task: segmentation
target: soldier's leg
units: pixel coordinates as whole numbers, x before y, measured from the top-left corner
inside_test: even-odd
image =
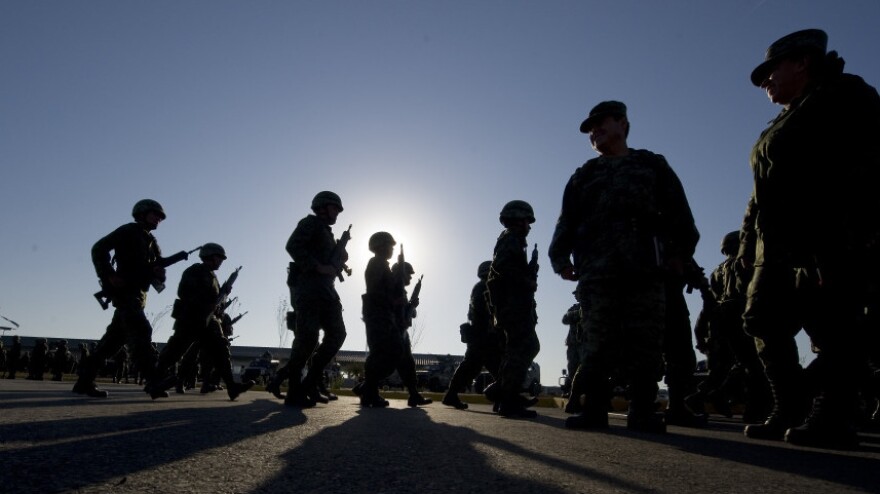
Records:
[[[249,380],[241,383],[235,381],[232,368],[230,348],[228,342],[222,331],[222,326],[218,320],[213,319],[199,336],[201,352],[210,363],[209,365],[215,369],[226,386],[226,390],[230,400],[234,400],[240,395],[252,387],[255,383]]]
[[[624,373],[630,383],[630,405],[627,421],[627,428],[645,432],[665,432],[664,415],[656,413],[657,383],[662,376],[664,364],[663,359],[664,337],[671,333],[663,327],[667,320],[666,311],[669,306],[666,297],[668,293],[662,283],[647,282],[629,287],[625,297],[620,298],[627,308],[621,326],[623,338],[619,342],[620,351]]]
[[[816,368],[815,379],[817,394],[812,404],[812,409],[804,425],[787,430],[785,441],[803,445],[837,447],[855,447],[858,443],[856,432],[856,422],[858,402],[858,383],[861,377],[867,375],[867,354],[862,343],[859,321],[863,314],[857,277],[832,266],[822,269],[823,279],[819,282],[815,273],[804,270],[799,271],[798,282],[799,290],[805,298],[805,328],[818,352],[814,363]]]
[[[321,320],[320,312],[312,304],[297,304],[296,313],[296,326],[289,361],[285,372],[289,380],[288,392],[284,403],[289,406],[300,407],[314,406],[314,400],[308,397],[302,381],[302,372],[318,343]]]
[[[73,388],[73,393],[82,394],[94,397],[106,397],[108,392],[98,389],[95,384],[95,380],[100,364],[115,355],[126,341],[126,332],[123,320],[123,309],[115,308],[112,320],[95,349],[84,362],[81,362],[78,379]]]
[[[581,301],[581,322],[584,339],[581,349],[581,361],[573,382],[573,393],[582,396],[583,407],[580,407],[581,398],[577,402],[578,408],[569,408],[576,415],[566,419],[565,427],[575,429],[600,429],[608,427],[608,411],[611,395],[611,390],[609,382],[613,363],[618,359],[614,336],[619,333],[618,312],[616,305],[617,294],[613,283],[579,282],[577,298]]]
[[[400,336],[401,341],[400,348],[401,348],[397,363],[396,368],[408,393],[408,407],[415,407],[427,405],[432,403],[432,399],[423,397],[418,390],[418,386],[415,361],[411,349],[411,343],[408,332],[404,331]]]
[[[458,409],[464,409],[469,408],[467,404],[461,401],[458,395],[464,388],[478,376],[482,369],[484,360],[485,348],[485,343],[479,340],[467,344],[466,352],[462,361],[456,369],[450,382],[449,388],[443,398],[442,402],[444,405],[451,406]]]
[[[765,439],[782,439],[786,429],[802,424],[806,414],[808,399],[797,347],[794,336],[801,330],[795,288],[795,270],[783,265],[756,266],[748,291],[748,299],[743,317],[745,332],[755,338],[757,354],[763,365],[773,397],[773,409],[764,424],[747,425],[744,432],[747,437]]]
[[[319,381],[323,379],[324,370],[342,346],[347,336],[346,330],[342,316],[342,309],[341,304],[338,300],[319,310],[319,323],[324,332],[324,336],[317,348],[313,347],[314,352],[311,356],[311,363],[304,379],[303,388],[308,396],[318,401],[327,402],[327,398],[323,397],[318,390]]]
[[[685,405],[685,399],[696,391],[694,375],[696,367],[696,356],[694,351],[689,314],[683,292],[683,283],[667,281],[665,288],[666,301],[665,308],[666,313],[664,325],[665,326],[663,352],[665,363],[665,380],[668,389],[669,399],[666,414],[667,423],[684,426],[704,426],[707,422],[707,416],[696,413]]]
[[[521,393],[528,369],[541,348],[535,329],[535,323],[533,305],[529,300],[529,303],[513,304],[498,311],[499,324],[505,332],[506,338],[504,357],[500,371],[501,399],[498,412],[503,416],[526,418],[531,418],[537,415],[534,411],[526,409]]]
[[[379,383],[393,372],[401,352],[399,335],[390,317],[378,316],[364,317],[369,352],[365,364],[365,378],[360,400],[363,407],[388,407],[388,402],[380,397],[378,391]]]

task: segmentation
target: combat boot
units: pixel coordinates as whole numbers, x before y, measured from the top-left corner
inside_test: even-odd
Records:
[[[639,432],[657,433],[661,434],[666,432],[666,425],[663,414],[650,411],[634,411],[631,409],[627,416],[627,429]]]
[[[368,408],[385,408],[389,406],[389,402],[383,398],[378,394],[378,390],[364,390],[360,398],[360,403],[361,407]]]
[[[720,392],[716,390],[708,393],[707,398],[709,402],[715,410],[715,412],[728,418],[733,418],[733,412],[729,400]]]
[[[468,404],[462,401],[461,400],[457,393],[452,393],[451,388],[444,396],[442,400],[442,404],[455,408],[455,409],[464,410],[468,408]]]
[[[423,397],[420,393],[410,394],[407,403],[409,407],[414,408],[419,406],[423,406],[431,404],[434,400],[427,398]]]
[[[579,414],[583,412],[583,403],[584,395],[572,393],[567,401],[565,406],[564,411],[569,414]]]
[[[321,381],[318,386],[318,392],[329,401],[334,401],[338,400],[338,396],[335,394],[329,391],[325,384]]]
[[[362,381],[358,381],[352,388],[352,393],[356,396],[360,397],[363,393],[363,388],[364,382]]]
[[[178,383],[176,386],[176,393],[179,394],[185,394],[184,384],[182,382],[178,382]]]
[[[97,387],[94,382],[88,383],[78,380],[75,384],[72,390],[74,393],[96,398],[105,398],[110,394],[106,391],[98,388]]]
[[[201,394],[206,394],[218,391],[218,386],[215,385],[207,381],[203,381],[200,391]]]
[[[270,379],[265,388],[266,391],[271,393],[275,397],[279,399],[285,399],[286,395],[281,391],[281,380],[276,376]]]
[[[829,402],[828,398],[821,395],[815,399],[810,414],[802,425],[790,428],[785,432],[784,440],[790,444],[835,449],[855,449],[858,445],[859,439],[851,419],[853,414],[839,403]]]
[[[250,380],[240,383],[232,382],[227,384],[226,390],[231,402],[234,401],[239,395],[248,391],[251,387],[255,385],[255,381]]]
[[[571,429],[579,429],[588,430],[609,429],[608,411],[594,406],[589,411],[585,411],[577,415],[565,419],[565,427]]]
[[[501,390],[498,382],[493,382],[487,386],[484,390],[484,395],[488,401],[494,403],[498,403],[501,399]]]
[[[672,408],[666,408],[664,415],[665,424],[685,427],[700,428],[708,425],[708,416],[704,414],[699,414],[695,413],[683,406],[680,406]]]
[[[507,418],[521,418],[528,419],[537,417],[537,412],[528,409],[523,405],[522,398],[518,393],[504,392],[503,398],[499,400],[498,413],[500,415]]]
[[[310,408],[316,405],[315,401],[302,392],[297,392],[293,390],[289,390],[285,398],[284,403],[285,406],[297,408]]]

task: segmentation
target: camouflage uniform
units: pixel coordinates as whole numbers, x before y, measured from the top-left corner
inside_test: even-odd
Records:
[[[572,397],[572,401],[579,401],[581,395],[575,391],[572,395],[572,381],[580,365],[581,359],[583,339],[581,328],[581,310],[580,303],[576,303],[570,307],[562,319],[562,324],[567,325],[569,328],[565,339],[567,363],[565,380],[562,389],[564,393]]]
[[[541,349],[536,330],[537,319],[535,298],[536,284],[536,275],[530,267],[527,256],[527,244],[525,235],[516,234],[509,227],[501,233],[495,245],[493,258],[487,282],[492,311],[497,329],[503,332],[505,343],[503,357],[499,371],[499,381],[502,399],[514,401],[521,391],[530,366]],[[505,414],[503,402],[500,411]]]
[[[400,280],[393,275],[388,261],[378,256],[374,256],[368,262],[365,272],[366,292],[363,296],[362,314],[365,324],[367,341],[369,352],[365,364],[365,377],[361,402],[372,407],[377,400],[379,383],[393,373],[406,353],[409,342],[404,337],[404,331],[397,325],[395,312],[401,309],[400,301],[405,295],[402,291]]]
[[[487,301],[487,286],[488,268],[473,287],[470,296],[468,314],[468,323],[462,326],[461,340],[466,344],[466,351],[463,359],[454,373],[447,392],[443,399],[444,404],[462,409],[468,407],[458,397],[458,393],[472,382],[480,373],[484,366],[491,375],[494,381],[499,379],[499,371],[503,354],[503,340],[495,329]]]
[[[606,416],[610,397],[609,378],[616,368],[630,385],[631,415],[642,416],[653,413],[658,381],[663,373],[663,340],[666,312],[666,294],[663,269],[665,259],[690,259],[699,236],[681,184],[663,157],[645,150],[629,149],[628,155],[620,157],[602,156],[590,160],[573,174],[565,188],[562,207],[549,252],[554,271],[560,273],[573,267],[579,277],[577,292],[586,339],[580,369],[576,377],[586,395],[584,415],[594,417],[598,425]]]
[[[115,355],[124,344],[128,344],[138,369],[147,373],[147,381],[151,379],[157,357],[151,345],[152,328],[144,312],[147,293],[153,276],[153,264],[161,258],[161,251],[155,237],[139,223],[133,222],[118,228],[95,243],[91,252],[92,260],[99,278],[104,280],[112,271],[110,252],[113,251],[116,264],[116,273],[126,282],[122,288],[111,290],[111,299],[115,309],[111,323],[86,362],[81,362],[78,382],[74,389],[84,389],[93,385],[100,365]]]
[[[231,364],[231,357],[227,339],[223,333],[220,320],[216,314],[217,305],[220,294],[220,285],[214,272],[204,263],[196,263],[184,270],[178,288],[178,298],[172,315],[175,319],[174,332],[160,353],[157,366],[157,376],[164,376],[171,371],[193,344],[198,342],[202,354],[208,357],[226,384],[230,398],[234,399],[249,386],[238,385],[234,380]],[[177,384],[174,378],[169,385]]]
[[[799,438],[804,431],[813,439],[849,446],[857,440],[851,429],[855,404],[855,378],[864,360],[857,330],[859,318],[864,315],[866,283],[865,267],[877,262],[876,245],[880,220],[877,187],[880,182],[880,152],[876,143],[880,130],[880,99],[876,90],[858,76],[843,73],[843,61],[834,51],[824,55],[827,36],[816,29],[791,34],[771,45],[767,61],[756,69],[752,79],[756,86],[761,85],[775,59],[770,53],[789,54],[808,47],[821,53],[809,67],[815,71],[803,93],[795,99],[762,131],[750,154],[754,185],[743,222],[739,258],[755,265],[744,315],[745,331],[756,338],[757,349],[774,393],[775,409],[764,425],[747,427],[746,436],[781,439],[786,430]],[[805,383],[794,337],[803,327],[819,351],[817,358],[817,386],[821,390],[804,430],[799,426],[807,410]],[[812,437],[813,430],[829,432]],[[875,252],[868,252],[873,241]]]
[[[763,368],[758,357],[753,338],[744,333],[742,315],[745,309],[746,297],[746,290],[751,273],[739,267],[735,257],[735,252],[731,252],[727,259],[718,265],[711,275],[709,287],[712,295],[717,304],[709,323],[710,337],[718,355],[716,363],[711,363],[713,359],[710,355],[710,382],[706,383],[707,397],[715,389],[723,396],[729,393],[728,389],[737,372],[743,374],[745,393],[745,410],[742,417],[745,422],[763,421],[768,413],[769,390]]]
[[[322,378],[325,366],[331,361],[343,344],[347,335],[342,315],[342,306],[334,285],[335,276],[317,273],[316,268],[319,264],[329,265],[336,243],[330,224],[316,215],[309,215],[300,221],[287,242],[286,249],[293,260],[290,266],[288,281],[291,303],[294,308],[296,320],[290,358],[286,365],[278,369],[275,379],[281,381],[290,377],[290,391],[286,404],[307,394],[315,398],[318,381]],[[305,378],[301,377],[302,371],[311,358],[311,363]],[[324,334],[323,340],[319,342],[319,333],[323,328]]]

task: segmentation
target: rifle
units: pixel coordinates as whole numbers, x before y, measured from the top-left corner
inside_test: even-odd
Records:
[[[157,267],[166,268],[183,260],[187,260],[190,254],[200,249],[203,246],[199,246],[189,251],[181,251],[171,256],[164,258],[159,258],[153,263],[151,267]],[[102,280],[98,280],[101,287],[101,291],[92,294],[101,306],[103,310],[108,310],[112,296],[113,287],[105,287]],[[151,286],[155,289],[157,293],[161,293],[165,289],[165,285],[163,281],[155,278],[150,281]]]
[[[421,275],[414,288],[410,298],[404,309],[404,327],[408,328],[412,325],[412,321],[416,316],[416,307],[418,304],[418,299],[421,289],[424,275]]]
[[[218,309],[224,307],[227,302],[228,297],[231,292],[233,285],[237,279],[242,266],[239,266],[229,277],[223,284],[220,288],[216,305]]]
[[[241,313],[230,321],[229,325],[233,325],[238,322],[241,318],[249,312],[247,311],[243,312],[245,313]]]
[[[531,254],[531,258],[528,264],[530,269],[532,270],[533,275],[535,279],[537,279],[538,271],[539,270],[538,259],[539,254],[538,253],[537,244],[535,244],[533,250]]]
[[[352,270],[346,265],[345,260],[347,256],[346,250],[346,246],[351,237],[350,232],[352,225],[350,224],[347,230],[343,232],[340,238],[337,242],[332,252],[330,261],[338,273],[336,275],[341,283],[345,281],[345,280],[342,274],[344,272],[350,277],[352,274]]]
[[[230,299],[223,303],[222,307],[220,307],[220,311],[224,312],[236,301],[238,297],[233,297],[235,298]]]

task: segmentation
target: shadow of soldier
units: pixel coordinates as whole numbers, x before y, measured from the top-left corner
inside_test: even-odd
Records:
[[[442,410],[388,408],[384,409],[360,409],[348,420],[330,425],[281,455],[284,465],[279,472],[265,481],[256,491],[263,493],[300,492],[330,493],[373,492],[393,493],[468,492],[538,492],[551,494],[564,492],[554,477],[563,470],[588,480],[590,486],[607,490],[639,491],[649,488],[567,460],[563,452],[558,456],[549,456],[529,447],[529,443],[536,440],[533,436],[519,436],[517,421],[502,419],[493,414],[485,414],[485,419],[516,435],[508,440],[484,434],[470,427],[453,425],[435,421],[432,417],[443,419]],[[559,433],[557,426],[542,423],[539,434]],[[587,485],[578,483],[577,491]]]
[[[127,488],[138,490],[136,485],[163,492],[192,491],[192,473],[200,472],[214,488],[230,481],[230,474],[224,467],[224,460],[232,460],[237,455],[222,455],[216,451],[232,450],[254,438],[305,423],[307,418],[301,413],[284,413],[276,403],[266,400],[243,402],[217,401],[206,407],[205,397],[192,396],[190,400],[151,402],[148,397],[144,400],[142,391],[136,391],[138,399],[97,401],[100,405],[86,409],[72,405],[58,417],[0,425],[0,451],[5,459],[0,474],[0,492],[64,492],[81,489],[90,491],[115,490],[109,483],[120,484],[128,482]],[[238,465],[234,472],[240,472],[244,484],[254,481],[245,465]],[[259,467],[265,459],[244,449],[247,453],[245,460]],[[89,417],[72,417],[76,412],[93,413],[96,407],[99,413]],[[223,476],[212,480],[219,471]]]

